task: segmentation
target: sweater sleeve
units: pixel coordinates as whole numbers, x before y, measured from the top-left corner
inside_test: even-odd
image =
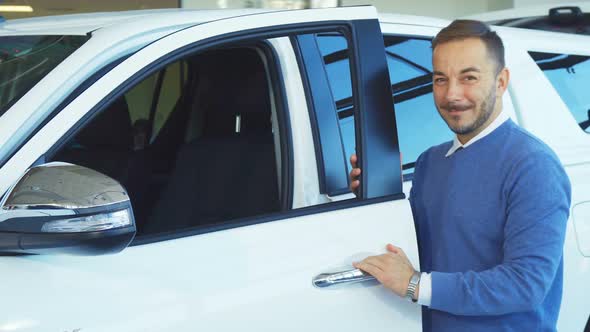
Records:
[[[417,218],[416,207],[416,197],[419,195],[418,192],[419,183],[418,183],[421,178],[420,170],[421,160],[426,152],[425,152],[421,154],[420,154],[415,162],[414,166],[414,170],[412,180],[412,186],[410,190],[410,195],[409,199],[412,211],[415,220]]]
[[[557,272],[562,260],[563,245],[571,198],[571,190],[569,180],[562,166],[554,156],[543,151],[533,153],[514,165],[506,179],[504,193],[507,201],[506,212],[506,222],[504,228],[503,259],[501,264],[484,271],[472,271],[452,273],[432,272],[432,293],[431,308],[459,315],[499,315],[509,313],[534,310],[543,302],[554,281]]]
[[[426,262],[425,257],[427,249],[423,247],[423,244],[428,243],[424,239],[425,236],[424,231],[421,231],[422,226],[420,221],[417,204],[418,198],[420,194],[419,189],[421,186],[420,180],[422,179],[421,168],[421,160],[426,157],[423,156],[428,152],[423,152],[417,159],[415,163],[414,170],[414,174],[412,180],[412,186],[410,190],[410,195],[409,199],[415,227],[416,233],[416,238],[418,247],[420,266],[425,269]]]

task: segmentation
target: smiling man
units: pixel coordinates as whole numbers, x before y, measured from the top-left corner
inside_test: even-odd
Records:
[[[433,80],[434,100],[440,115],[456,135],[454,140],[428,149],[416,161],[413,184],[410,197],[418,238],[422,273],[415,271],[402,249],[390,244],[386,245],[387,253],[370,257],[353,265],[376,277],[385,287],[424,306],[423,319],[425,331],[555,331],[562,295],[563,265],[562,252],[571,196],[569,179],[558,159],[549,147],[510,120],[502,110],[502,97],[507,88],[510,74],[504,63],[504,49],[501,39],[486,25],[478,21],[456,20],[443,30],[433,39]],[[351,173],[351,189],[355,190],[359,184],[360,169],[356,168],[356,155],[350,158],[354,168]]]

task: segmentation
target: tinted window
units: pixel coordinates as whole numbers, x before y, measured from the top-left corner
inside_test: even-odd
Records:
[[[590,115],[590,95],[588,92],[588,87],[590,83],[590,56],[583,56],[567,54],[560,54],[536,52],[529,52],[529,53],[549,80],[560,96],[581,128],[590,134],[590,125],[589,121]]]
[[[140,82],[136,87],[125,94],[125,98],[127,102],[132,123],[137,133],[144,131],[141,135],[145,136],[142,143],[140,138],[135,140],[139,150],[146,145],[148,140],[153,141],[159,133],[168,117],[177,105],[183,88],[187,82],[186,71],[187,64],[183,61],[179,61],[170,65]]]
[[[453,139],[453,135],[439,115],[434,104],[432,88],[432,60],[431,43],[429,39],[422,39],[402,37],[385,36],[385,46],[393,91],[399,142],[402,155],[404,175],[412,172],[415,161],[421,153],[430,147]]]
[[[415,161],[421,153],[430,147],[452,139],[453,135],[439,115],[434,104],[432,92],[432,53],[430,47],[431,43],[429,39],[385,36],[385,49],[394,100],[399,142],[404,165],[404,175],[412,172]],[[353,109],[351,94],[351,81],[348,56],[346,49],[346,40],[342,37],[336,36],[318,35],[318,41],[324,60],[338,112],[343,143],[347,157],[355,151],[355,139]]]
[[[118,181],[126,188],[132,203],[138,235],[161,233],[197,227],[209,227],[238,219],[280,211],[277,165],[281,149],[276,149],[271,120],[271,93],[263,57],[253,48],[232,48],[206,51],[171,64],[132,87],[98,114],[61,147],[50,160],[64,161],[94,169]]]

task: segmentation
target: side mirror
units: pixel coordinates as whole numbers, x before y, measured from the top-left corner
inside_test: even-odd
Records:
[[[125,189],[116,181],[96,171],[81,166],[56,162],[31,168],[23,176],[9,191],[0,203],[0,253],[32,253],[36,254],[57,253],[80,255],[99,255],[118,252],[127,247],[135,235],[136,229],[130,201]]]

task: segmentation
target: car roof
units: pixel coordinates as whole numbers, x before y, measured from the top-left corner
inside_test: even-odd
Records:
[[[227,9],[207,10],[177,9],[161,9],[114,12],[104,12],[38,17],[21,19],[7,20],[0,23],[0,35],[84,35],[100,29],[113,29],[127,27],[132,24],[137,27],[141,26],[155,28],[160,27],[197,24],[227,18],[276,11],[268,9]],[[448,24],[448,20],[429,17],[397,14],[381,13],[378,19],[383,23],[391,23],[423,26],[442,27]]]
[[[0,23],[0,35],[84,35],[96,30],[127,25],[134,22],[136,26],[152,26],[152,28],[171,26],[182,24],[195,24],[227,18],[266,12],[272,10],[256,9],[203,10],[177,9],[156,9],[152,10],[142,10],[115,12],[104,12],[50,16],[8,20]]]
[[[379,21],[382,23],[388,23],[397,24],[412,25],[434,27],[441,28],[447,26],[451,21],[447,19],[437,18],[433,17],[410,15],[405,14],[383,13],[379,13]]]
[[[228,18],[277,11],[269,9],[228,9],[206,10],[182,9],[169,9],[137,10],[132,11],[91,13],[62,15],[9,20],[0,23],[0,36],[5,35],[85,35],[91,32],[95,35],[99,35],[106,40],[111,37],[114,41],[123,39],[127,36],[143,34],[147,31],[158,31],[162,34],[169,33],[191,25]],[[442,28],[449,24],[451,20],[431,17],[389,13],[379,13],[379,21],[383,24],[395,24]],[[493,26],[495,30],[506,30],[529,36],[552,36],[554,32],[526,30],[515,28]],[[543,6],[533,6],[538,13],[541,8],[551,8],[550,4]],[[590,9],[590,2],[586,2],[586,6]],[[477,19],[483,19],[480,15]]]

